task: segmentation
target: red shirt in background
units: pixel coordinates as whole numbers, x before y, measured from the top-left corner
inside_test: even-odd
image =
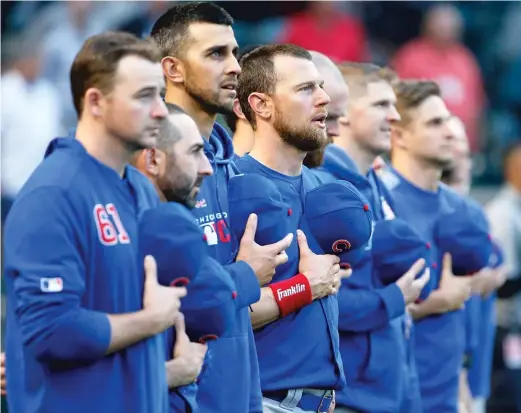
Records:
[[[417,39],[406,44],[396,53],[393,63],[393,67],[402,79],[428,79],[436,81],[442,90],[442,95],[450,111],[461,119],[466,127],[471,149],[474,153],[479,150],[479,118],[483,110],[484,100],[483,84],[479,67],[472,53],[462,45],[456,44],[444,49],[437,47],[427,40]]]
[[[307,12],[303,12],[290,17],[287,21],[280,42],[294,44],[302,47],[308,50],[313,50],[324,54],[336,62],[353,61],[362,62],[366,57],[366,36],[364,27],[359,21],[352,17],[343,13],[333,14],[326,27],[320,27],[316,18],[311,14]]]

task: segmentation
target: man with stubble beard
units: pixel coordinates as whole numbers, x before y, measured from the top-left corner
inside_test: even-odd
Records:
[[[243,113],[255,131],[254,145],[250,153],[237,161],[238,168],[245,174],[260,174],[274,183],[283,200],[289,207],[288,213],[291,227],[297,231],[297,240],[287,249],[288,263],[278,269],[271,284],[263,290],[260,302],[256,304],[251,315],[258,350],[264,412],[301,411],[325,412],[334,410],[334,392],[345,384],[338,347],[338,308],[336,296],[340,281],[339,265],[335,266],[321,286],[314,284],[306,274],[306,259],[313,255],[310,249],[314,237],[306,237],[300,228],[304,220],[304,199],[307,192],[318,184],[309,170],[303,166],[303,159],[308,152],[321,148],[327,143],[326,124],[326,106],[331,100],[322,88],[323,82],[307,50],[292,45],[270,45],[257,48],[240,59],[242,73],[239,77],[238,96]],[[293,307],[289,311],[287,297],[274,292],[288,290],[299,284],[305,286],[304,290],[293,295],[292,299],[300,296],[298,308]],[[337,257],[323,255],[333,265],[339,261]]]
[[[235,157],[231,138],[223,127],[216,123],[217,114],[231,111],[236,94],[237,78],[241,70],[236,58],[238,46],[232,29],[233,19],[225,10],[211,3],[194,2],[176,4],[156,21],[151,33],[163,52],[162,66],[166,84],[165,102],[177,105],[194,120],[204,140],[204,151],[213,169],[213,174],[203,181],[193,213],[204,232],[210,249],[210,255],[227,268],[236,285],[237,297],[237,312],[234,328],[218,340],[208,342],[208,349],[212,362],[208,366],[200,382],[197,399],[201,412],[260,413],[262,409],[257,356],[248,307],[255,311],[255,303],[259,300],[264,280],[271,279],[277,267],[287,261],[285,251],[289,246],[293,237],[289,234],[279,242],[263,246],[245,239],[237,240],[230,230],[230,222],[228,196],[228,180],[239,172],[234,162]],[[333,264],[321,255],[307,255],[306,270],[311,277],[320,278],[332,270]],[[255,233],[258,218],[253,214],[248,222],[249,233]]]

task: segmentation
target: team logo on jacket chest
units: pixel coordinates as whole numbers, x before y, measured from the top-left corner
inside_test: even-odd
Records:
[[[214,214],[209,214],[196,218],[196,221],[203,231],[206,242],[210,246],[217,245],[220,243],[227,243],[231,242],[231,235],[226,220],[228,216],[226,212],[219,212]]]
[[[105,205],[101,204],[96,204],[93,209],[94,219],[100,241],[103,245],[110,246],[120,244],[130,244],[130,238],[121,220],[118,212],[114,204],[109,203]]]

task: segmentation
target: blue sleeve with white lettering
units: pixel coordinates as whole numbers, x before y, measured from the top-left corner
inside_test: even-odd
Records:
[[[110,344],[111,332],[110,324],[106,314],[82,308],[81,302],[87,280],[85,278],[86,270],[81,251],[87,246],[82,243],[83,236],[79,227],[78,217],[82,212],[75,210],[65,189],[45,186],[24,194],[15,204],[11,210],[5,227],[4,242],[5,248],[5,275],[8,288],[8,299],[14,303],[15,318],[21,333],[23,343],[40,361],[49,363],[58,362],[91,362],[103,357]]]

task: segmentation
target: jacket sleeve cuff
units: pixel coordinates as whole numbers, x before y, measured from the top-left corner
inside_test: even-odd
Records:
[[[240,261],[224,267],[227,269],[235,283],[237,290],[236,305],[239,310],[253,304],[260,300],[261,290],[258,280],[252,268],[245,262]]]
[[[40,348],[36,351],[42,361],[53,362],[67,361],[70,362],[88,362],[95,361],[103,357],[110,346],[111,334],[111,326],[107,315],[103,313],[84,309],[80,309],[80,311],[70,315],[58,325],[55,331],[48,341],[39,342]]]
[[[378,291],[382,299],[388,315],[390,321],[404,314],[405,310],[405,303],[403,295],[400,288],[394,283]]]

